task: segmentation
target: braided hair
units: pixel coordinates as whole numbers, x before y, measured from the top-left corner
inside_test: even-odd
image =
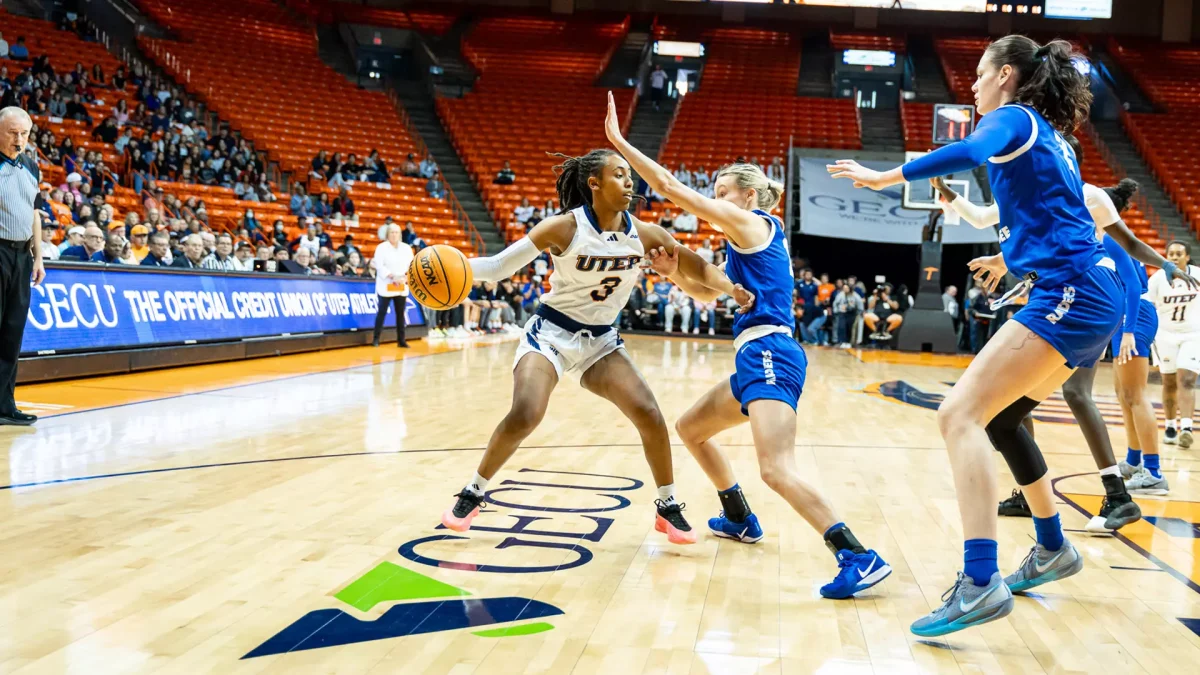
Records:
[[[546,153],[553,157],[561,158],[563,162],[553,168],[557,176],[556,188],[560,209],[559,213],[565,213],[584,205],[592,206],[592,192],[588,183],[589,177],[599,177],[610,156],[619,154],[610,149],[595,149],[580,157],[574,157],[560,153]]]
[[[1137,182],[1128,178],[1123,178],[1117,185],[1103,188],[1113,202],[1118,213],[1124,211],[1127,207],[1131,199],[1139,187]]]

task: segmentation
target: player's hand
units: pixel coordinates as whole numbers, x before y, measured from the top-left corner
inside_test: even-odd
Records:
[[[1130,333],[1123,333],[1122,336],[1118,356],[1116,360],[1116,365],[1122,365],[1128,362],[1138,355],[1136,348],[1136,343],[1134,334]]]
[[[45,278],[46,273],[43,259],[39,257],[34,260],[32,272],[32,286],[39,286]]]
[[[669,253],[664,247],[652,248],[646,253],[644,267],[652,270],[658,274],[665,277],[669,277],[676,274],[678,270],[678,247],[676,244]]]
[[[1194,290],[1200,287],[1200,281],[1191,276],[1183,269],[1169,263],[1170,267],[1163,266],[1168,276],[1168,281],[1171,282],[1176,279],[1184,281],[1188,288]]]
[[[609,91],[607,113],[605,123],[605,129],[607,138],[615,144],[623,138],[619,122],[617,110],[614,97],[611,91]]]
[[[745,314],[752,308],[756,298],[752,292],[746,289],[740,284],[735,284],[733,290],[732,297],[739,307],[736,311],[739,314]]]
[[[1007,273],[1007,267],[1001,254],[993,256],[986,256],[969,261],[969,268],[974,274],[974,279],[981,282],[988,293],[993,292]]]
[[[832,177],[852,179],[856,188],[866,187],[875,190],[881,190],[892,185],[890,181],[886,180],[883,173],[863,166],[853,160],[837,160],[835,164],[827,165],[827,170]]]

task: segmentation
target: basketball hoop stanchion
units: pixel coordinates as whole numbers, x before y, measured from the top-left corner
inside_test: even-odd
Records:
[[[939,209],[930,211],[928,224],[924,227],[921,248],[919,283],[913,305],[906,314],[897,339],[897,349],[901,351],[951,353],[956,353],[958,341],[951,316],[944,311],[941,298],[942,229],[939,218],[943,215]]]

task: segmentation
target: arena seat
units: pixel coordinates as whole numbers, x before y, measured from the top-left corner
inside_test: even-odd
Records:
[[[935,48],[942,66],[948,86],[957,103],[970,104],[974,99],[971,89],[976,79],[976,71],[980,58],[990,43],[989,37],[946,37],[934,39]]]
[[[364,156],[376,148],[391,170],[397,170],[407,154],[418,152],[419,142],[411,136],[395,107],[383,93],[360,90],[319,60],[314,31],[292,18],[284,8],[268,0],[245,0],[233,6],[219,0],[198,0],[182,5],[164,0],[139,0],[140,6],[151,17],[175,31],[184,39],[180,42],[139,38],[145,51],[193,93],[206,102],[296,180],[306,180],[312,158],[322,149]],[[360,224],[378,226],[388,214],[400,220],[412,219],[420,235],[430,242],[440,239],[423,230],[418,215],[455,220],[447,202],[426,198],[422,181],[394,178],[390,187],[356,184],[351,193],[360,211]],[[323,181],[310,186],[312,193],[326,189]],[[464,230],[461,240],[470,238]]]
[[[891,51],[900,56],[906,52],[906,37],[902,35],[893,35],[881,33],[857,31],[841,31],[831,28],[828,33],[831,47],[836,50],[854,49]]]
[[[458,18],[458,11],[452,8],[416,9],[399,10],[382,8],[331,0],[283,0],[283,4],[298,14],[316,23],[340,23],[357,24],[415,31],[426,34],[439,36],[445,34]]]
[[[521,17],[483,18],[462,40],[462,53],[480,75],[473,90],[462,99],[438,98],[437,109],[465,166],[496,221],[510,240],[524,234],[524,227],[514,222],[512,212],[525,196],[539,209],[546,200],[555,198],[555,176],[550,169],[563,161],[546,153],[559,152],[574,156],[608,145],[603,128],[607,90],[591,86],[626,33],[629,20],[605,22]],[[627,119],[634,95],[632,89],[614,90],[618,108]],[[517,176],[513,185],[497,185],[491,182],[507,160]]]

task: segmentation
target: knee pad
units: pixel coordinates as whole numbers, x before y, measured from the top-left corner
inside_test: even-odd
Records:
[[[1040,403],[1027,397],[1023,397],[1001,412],[987,425],[986,430],[994,446],[1004,457],[1018,484],[1022,486],[1030,485],[1045,475],[1048,470],[1043,456],[1030,433],[1023,424],[1023,420]]]

